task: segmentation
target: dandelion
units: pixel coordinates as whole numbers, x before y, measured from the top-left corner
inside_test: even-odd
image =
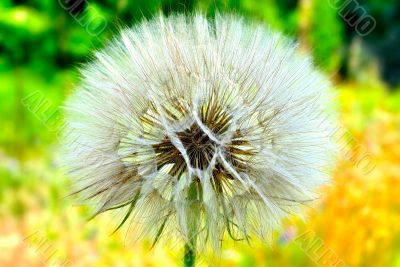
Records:
[[[314,68],[309,57],[299,53],[295,43],[265,27],[248,23],[237,17],[220,15],[211,21],[200,15],[190,16],[177,15],[167,18],[160,16],[130,29],[126,29],[104,49],[96,53],[93,61],[82,68],[82,82],[66,104],[68,130],[65,139],[67,162],[81,194],[96,207],[94,215],[113,209],[127,210],[118,228],[130,219],[137,229],[137,236],[152,238],[155,244],[164,236],[179,237],[186,245],[185,261],[187,266],[193,265],[196,248],[210,244],[217,252],[223,239],[229,237],[235,240],[249,240],[254,235],[266,241],[279,226],[282,219],[292,214],[301,214],[302,207],[317,197],[315,189],[329,181],[329,171],[333,163],[334,145],[331,139],[334,121],[330,111],[332,97],[328,80]]]

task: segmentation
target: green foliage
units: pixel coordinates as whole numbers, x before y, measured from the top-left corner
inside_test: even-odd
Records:
[[[308,38],[313,52],[316,63],[328,72],[332,73],[338,70],[343,56],[344,34],[344,25],[342,20],[336,10],[330,6],[329,1],[313,1],[314,4],[311,12],[309,36]]]
[[[3,49],[9,60],[15,63],[25,62],[33,59],[39,55],[45,59],[47,55],[57,52],[53,49],[54,44],[50,38],[51,31],[50,20],[48,16],[31,8],[22,6],[18,6],[10,9],[0,9],[0,42]]]

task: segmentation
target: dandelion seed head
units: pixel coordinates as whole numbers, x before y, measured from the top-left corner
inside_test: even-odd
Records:
[[[332,135],[335,123],[331,108],[333,100],[329,82],[313,65],[309,57],[298,52],[296,44],[281,35],[265,27],[248,23],[237,17],[219,15],[211,21],[200,15],[191,16],[175,15],[168,18],[161,16],[125,30],[105,48],[97,52],[93,61],[82,68],[82,82],[66,103],[67,127],[65,137],[66,159],[79,193],[96,205],[95,215],[111,209],[126,209],[122,223],[128,219],[137,224],[138,235],[153,238],[154,242],[167,235],[180,236],[183,240],[195,239],[206,245],[209,240],[214,248],[219,248],[220,242],[227,235],[236,240],[249,239],[253,234],[266,239],[284,218],[293,214],[301,214],[301,208],[316,197],[316,189],[329,181],[329,170],[333,167],[335,151]]]

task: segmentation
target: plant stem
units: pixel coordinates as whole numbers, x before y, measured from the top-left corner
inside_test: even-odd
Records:
[[[195,265],[195,253],[194,249],[191,245],[187,244],[185,244],[184,261],[184,267],[194,267]]]
[[[189,201],[189,207],[187,215],[187,219],[188,235],[187,237],[188,239],[185,244],[184,250],[184,267],[195,267],[196,247],[196,242],[198,229],[198,225],[200,216],[200,209],[198,204],[198,200],[201,196],[201,189],[196,181],[193,181],[189,188],[187,197]]]

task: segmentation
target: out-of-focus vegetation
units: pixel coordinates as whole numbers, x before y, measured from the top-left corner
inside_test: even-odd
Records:
[[[117,223],[112,220],[112,214],[107,214],[87,223],[90,212],[87,208],[73,205],[74,198],[65,197],[69,191],[68,177],[59,169],[58,135],[62,121],[62,103],[78,81],[77,66],[90,59],[91,51],[102,46],[106,40],[112,37],[121,25],[132,25],[159,12],[170,13],[178,11],[192,12],[200,10],[212,17],[217,12],[233,12],[261,22],[294,37],[299,38],[303,47],[312,51],[316,62],[333,80],[337,87],[343,134],[341,140],[345,145],[331,186],[323,189],[327,194],[309,213],[309,218],[305,223],[294,218],[286,223],[283,231],[278,233],[271,246],[258,244],[253,247],[243,244],[226,243],[220,260],[203,257],[201,264],[228,266],[346,266],[400,266],[400,162],[400,93],[397,89],[400,75],[398,44],[400,39],[399,4],[397,0],[385,1],[371,0],[358,2],[365,11],[376,19],[378,25],[368,36],[360,36],[332,4],[346,2],[327,0],[264,0],[224,0],[185,1],[169,0],[65,1],[1,0],[0,5],[0,231],[0,266],[50,266],[55,263],[73,266],[174,266],[180,264],[180,247],[160,246],[149,253],[150,243],[131,243],[134,233],[126,234],[126,230],[110,235]]]

